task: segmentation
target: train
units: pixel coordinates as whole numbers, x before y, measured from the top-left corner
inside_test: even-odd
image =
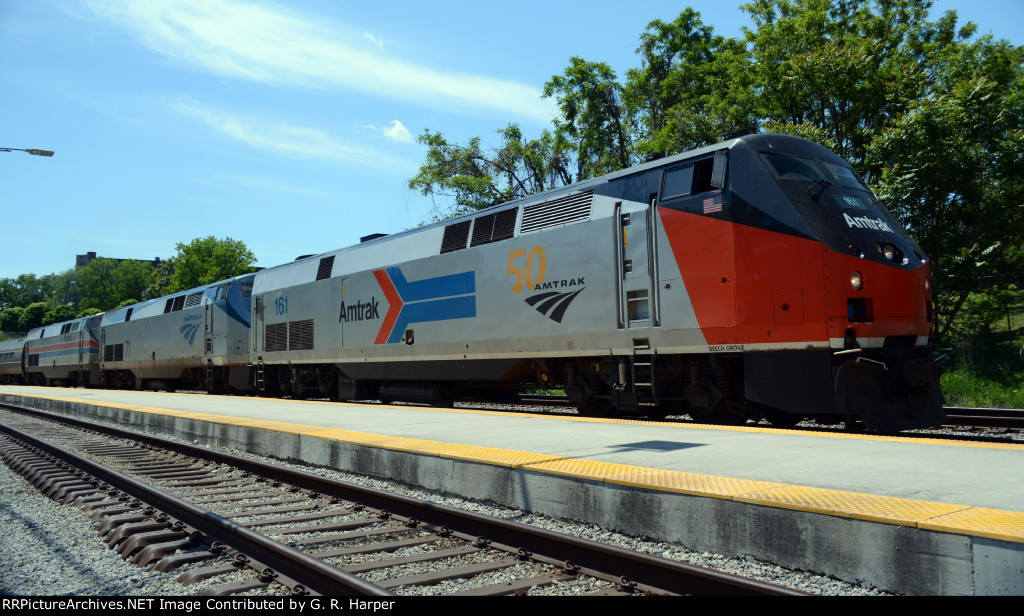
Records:
[[[888,432],[939,425],[945,420],[934,342],[935,323],[929,260],[848,163],[821,145],[789,135],[754,133],[403,232],[366,236],[358,244],[104,313],[34,329],[22,339],[0,343],[0,378],[33,384],[167,390],[190,389],[239,394],[450,405],[460,399],[514,400],[527,388],[561,389],[581,414],[592,417],[689,415],[699,421],[730,425],[761,418],[782,427],[810,418]]]

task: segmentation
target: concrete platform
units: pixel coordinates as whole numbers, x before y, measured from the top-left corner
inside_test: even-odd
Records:
[[[695,550],[754,557],[900,593],[938,595],[1024,595],[1024,444],[988,445],[865,435],[840,435],[735,427],[450,409],[139,392],[0,386],[0,400],[135,426],[208,444],[372,475],[532,511],[599,524],[623,532],[682,543]]]

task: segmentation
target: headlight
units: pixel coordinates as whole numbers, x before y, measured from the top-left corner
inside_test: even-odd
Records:
[[[853,289],[859,291],[863,285],[863,281],[860,272],[854,271],[850,277],[850,283]]]
[[[894,260],[896,253],[896,249],[890,244],[885,244],[882,248],[882,252],[886,259],[890,260]]]

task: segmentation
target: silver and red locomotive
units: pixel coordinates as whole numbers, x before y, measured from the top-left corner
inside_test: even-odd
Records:
[[[179,379],[205,386],[274,395],[446,403],[458,398],[515,396],[527,383],[563,388],[582,413],[600,416],[689,414],[701,420],[726,423],[763,418],[783,426],[805,417],[833,416],[885,432],[934,425],[944,421],[938,369],[931,358],[934,324],[928,260],[846,162],[825,148],[792,136],[764,134],[745,136],[429,226],[387,236],[372,236],[358,245],[266,269],[251,276],[251,295],[233,305],[250,310],[221,335],[216,324],[233,322],[205,289],[197,308],[209,304],[202,331],[229,337],[224,358],[214,350],[157,377],[144,376],[145,361],[176,337],[188,336],[186,323],[147,328],[145,340],[125,339],[117,383],[157,387]],[[107,359],[99,356],[99,372],[107,373]],[[107,313],[100,329],[116,326]]]

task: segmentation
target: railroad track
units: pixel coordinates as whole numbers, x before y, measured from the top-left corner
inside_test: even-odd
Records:
[[[1024,430],[1024,410],[1019,409],[946,407],[948,421],[946,425],[973,428],[1004,428],[1016,430]],[[539,394],[525,394],[520,396],[521,403],[525,405],[548,406],[557,407],[571,405],[566,396]]]
[[[182,571],[179,580],[185,586],[227,575],[232,579],[208,587],[204,594],[264,593],[302,595],[387,595],[396,594],[504,595],[514,594],[679,595],[795,595],[798,591],[485,516],[167,440],[26,409],[0,413],[0,457],[54,500],[86,508],[98,520],[105,543],[139,566],[153,565],[159,571]]]
[[[971,408],[947,407],[946,411],[949,424],[954,425],[982,428],[1006,428],[1019,430],[1024,428],[1024,409]]]

